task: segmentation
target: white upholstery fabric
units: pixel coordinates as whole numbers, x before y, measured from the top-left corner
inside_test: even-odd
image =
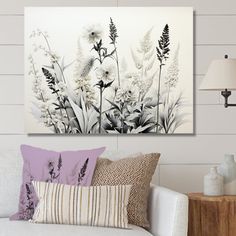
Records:
[[[3,150],[1,151],[0,152],[0,217],[7,217],[12,214],[15,213],[18,207],[19,195],[20,187],[22,180],[21,176],[22,174],[22,162],[19,151],[13,150]]]
[[[149,218],[151,225],[150,232],[155,236],[187,236],[188,216],[188,199],[186,195],[178,193],[162,187],[152,186],[149,201]]]
[[[42,224],[35,224],[23,221],[10,221],[7,219],[0,219],[0,236],[58,236],[152,236],[149,232],[139,227],[131,225],[132,229],[121,229],[113,228],[95,227],[82,226],[64,225]]]

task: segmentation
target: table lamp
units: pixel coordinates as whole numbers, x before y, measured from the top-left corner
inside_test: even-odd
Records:
[[[231,90],[236,90],[236,59],[229,59],[227,54],[226,56],[225,54],[225,59],[221,59],[215,60],[212,61],[204,78],[199,88],[199,90],[217,90],[221,91],[221,95],[223,96],[225,100],[224,104],[225,108],[232,106],[236,106],[236,104],[234,104],[228,103],[228,99],[231,94]]]

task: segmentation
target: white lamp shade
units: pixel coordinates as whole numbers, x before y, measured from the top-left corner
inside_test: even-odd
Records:
[[[199,89],[202,90],[226,90],[224,89],[232,90],[236,90],[236,59],[223,59],[219,60],[216,60],[212,61],[204,78],[201,84]]]

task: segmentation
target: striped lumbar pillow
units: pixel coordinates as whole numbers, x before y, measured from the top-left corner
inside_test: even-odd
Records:
[[[68,224],[81,225],[98,226],[128,228],[127,207],[131,185],[107,186],[96,186],[84,187],[67,185],[52,183],[39,182],[33,181],[33,185],[39,201],[31,222],[38,223]]]

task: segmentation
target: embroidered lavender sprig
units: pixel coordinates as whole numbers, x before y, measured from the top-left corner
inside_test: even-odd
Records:
[[[27,200],[26,209],[29,213],[30,214],[34,212],[34,203],[32,199],[33,199],[32,195],[32,191],[30,187],[31,184],[30,183],[26,183],[25,186],[26,190],[26,194]]]
[[[62,166],[62,160],[61,153],[58,160],[58,164],[57,168],[58,166],[57,170],[60,171]]]
[[[87,168],[88,164],[89,158],[87,158],[78,175],[78,177],[77,184],[80,185],[86,173]]]
[[[58,159],[58,163],[56,168],[55,165],[56,164],[52,161],[49,161],[48,164],[48,173],[50,177],[50,178],[47,179],[46,182],[55,182],[55,180],[59,180],[60,172],[60,171],[62,167],[62,159],[61,154]]]

